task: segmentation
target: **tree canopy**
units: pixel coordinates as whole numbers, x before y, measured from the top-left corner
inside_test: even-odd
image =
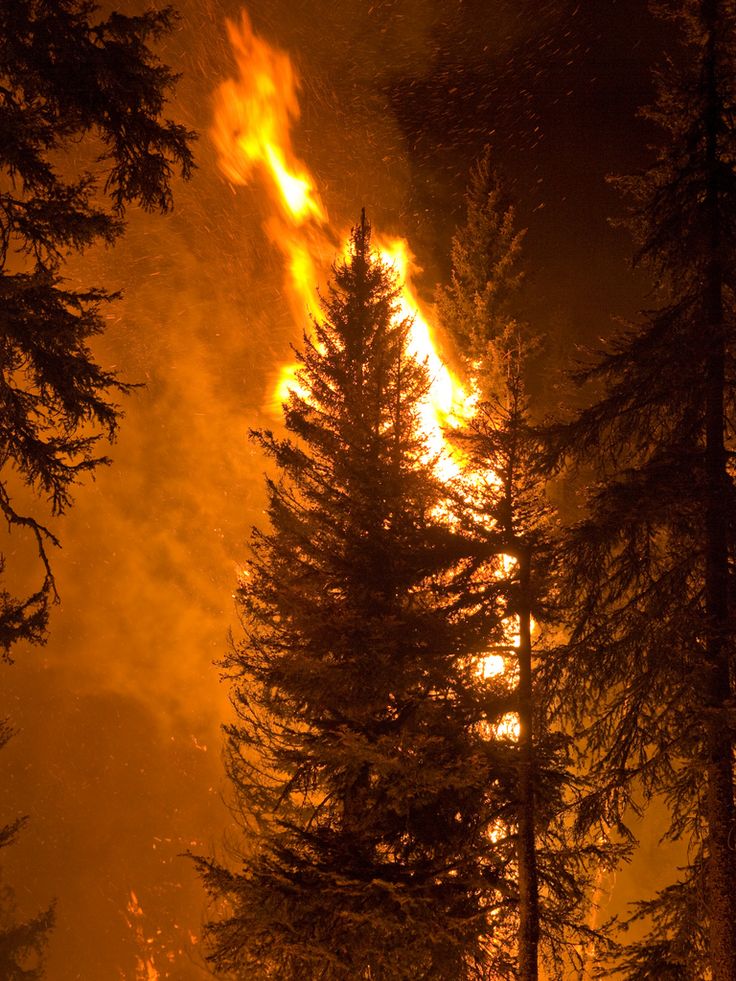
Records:
[[[579,377],[599,383],[603,394],[571,423],[553,430],[554,450],[593,470],[598,478],[587,497],[587,516],[573,529],[564,558],[572,635],[563,668],[566,696],[588,728],[588,747],[597,770],[598,792],[591,800],[590,817],[603,815],[626,835],[625,811],[656,795],[664,799],[670,811],[669,837],[689,843],[690,860],[680,880],[639,910],[650,919],[652,933],[629,953],[626,977],[731,978],[736,976],[736,868],[734,864],[733,725],[734,389],[733,365],[736,187],[733,120],[735,91],[736,9],[730,0],[692,0],[663,8],[680,30],[681,48],[658,72],[658,98],[650,114],[663,133],[655,161],[646,172],[618,181],[629,199],[638,260],[648,267],[658,289],[658,306],[626,330]]]
[[[365,219],[354,229],[349,258],[337,264],[322,313],[301,351],[298,384],[285,407],[286,439],[261,431],[255,437],[273,460],[278,475],[267,480],[270,528],[253,532],[253,552],[238,593],[245,635],[226,658],[238,723],[228,728],[228,758],[237,801],[253,834],[239,873],[199,860],[210,893],[228,900],[233,912],[208,927],[214,965],[250,976],[302,979],[491,978],[508,968],[500,913],[506,904],[504,857],[494,845],[492,828],[501,826],[513,770],[510,747],[483,736],[509,706],[507,692],[476,674],[479,655],[500,629],[496,610],[473,593],[467,545],[445,518],[447,492],[439,481],[417,414],[430,386],[426,368],[407,352],[408,322],[398,317],[394,276],[370,250],[370,228]]]
[[[518,978],[533,981],[539,976],[540,961],[545,960],[548,976],[563,977],[582,970],[592,936],[585,923],[588,910],[591,868],[607,859],[602,848],[576,839],[570,817],[583,783],[573,774],[571,738],[557,726],[558,694],[546,685],[546,657],[557,642],[562,613],[557,604],[560,530],[547,494],[547,480],[539,426],[533,426],[526,377],[531,359],[540,346],[529,327],[513,314],[523,280],[521,244],[525,233],[517,229],[515,210],[492,163],[492,150],[488,146],[471,171],[466,197],[466,219],[453,238],[451,282],[437,293],[442,322],[456,343],[469,382],[476,396],[474,411],[464,423],[448,435],[463,458],[463,516],[465,532],[496,551],[496,564],[485,563],[482,572],[487,578],[487,601],[493,600],[505,626],[505,639],[495,650],[495,670],[504,669],[499,681],[509,687],[517,720],[516,773],[507,844],[513,857],[508,888],[518,899],[515,910]]]
[[[62,514],[72,502],[72,490],[82,475],[109,461],[96,448],[101,438],[114,438],[121,410],[113,399],[130,387],[96,361],[91,343],[104,329],[103,307],[118,296],[98,286],[76,287],[64,279],[65,261],[98,243],[110,245],[123,234],[125,209],[135,203],[147,210],[166,212],[172,207],[172,181],[177,170],[187,179],[192,172],[192,132],[161,117],[176,77],[157,57],[150,46],[171,30],[176,16],[170,7],[131,18],[115,12],[103,18],[96,4],[82,0],[0,0],[0,511],[10,532],[35,540],[40,571],[30,592],[13,588],[18,572],[0,557],[0,650],[7,661],[16,643],[45,641],[50,603],[58,597],[48,547],[60,544],[47,519]],[[24,922],[16,918],[10,887],[0,892],[0,971],[7,979],[42,977],[44,946],[53,921],[53,907]],[[11,843],[26,821],[22,817],[0,828],[0,848]],[[6,743],[12,730],[6,720],[0,721],[0,747]]]
[[[41,570],[38,587],[29,594],[16,596],[12,587],[0,589],[0,646],[7,658],[16,641],[43,642],[55,584],[47,547],[58,542],[45,517],[61,514],[71,504],[73,488],[81,476],[108,461],[97,449],[101,437],[114,437],[121,412],[114,398],[129,389],[126,383],[96,361],[90,342],[104,329],[103,307],[117,295],[97,286],[75,287],[64,280],[64,261],[97,243],[110,245],[123,233],[125,209],[132,204],[163,213],[172,207],[172,180],[177,170],[186,178],[192,171],[191,132],[161,116],[177,76],[157,58],[151,46],[172,28],[175,18],[172,7],[131,17],[116,13],[103,17],[96,4],[83,0],[1,0],[0,5],[0,298],[0,335],[3,353],[0,368],[0,510],[12,532],[31,534],[37,546]]]

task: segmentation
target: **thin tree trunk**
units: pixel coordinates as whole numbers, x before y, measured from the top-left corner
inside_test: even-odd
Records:
[[[530,603],[530,555],[525,551],[519,559],[519,803],[517,855],[519,870],[519,897],[520,907],[519,930],[519,981],[538,981],[539,914],[538,883],[536,856],[536,832],[535,819],[532,666],[531,620]]]
[[[706,613],[708,625],[704,693],[707,769],[706,813],[708,825],[708,858],[707,881],[710,928],[710,958],[713,981],[736,981],[736,862],[731,840],[735,829],[733,782],[733,742],[728,721],[728,705],[731,694],[728,633],[728,480],[724,439],[725,353],[723,286],[723,271],[720,253],[720,232],[718,191],[718,121],[721,116],[716,77],[716,35],[719,13],[718,0],[703,0],[703,12],[708,35],[706,58],[707,84],[706,131],[709,178],[706,199],[710,229],[709,258],[704,287],[707,348],[706,437],[705,461],[706,475]]]

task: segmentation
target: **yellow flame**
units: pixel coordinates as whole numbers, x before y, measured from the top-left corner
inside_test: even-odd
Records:
[[[396,315],[401,319],[410,319],[412,323],[409,339],[409,352],[427,365],[430,378],[429,398],[421,408],[420,419],[431,453],[442,454],[438,464],[441,477],[448,479],[457,475],[460,469],[456,456],[450,451],[445,434],[445,429],[472,415],[474,399],[452,372],[439,354],[435,333],[413,288],[413,278],[419,270],[407,242],[399,237],[387,239],[376,236],[379,257],[384,264],[394,269],[401,286]]]
[[[326,220],[326,215],[315,186],[306,168],[298,162],[291,143],[291,126],[299,118],[298,83],[289,56],[266,43],[254,33],[247,13],[243,12],[240,26],[228,21],[227,32],[239,70],[239,78],[226,81],[217,89],[212,137],[218,151],[221,170],[235,184],[249,184],[256,169],[260,169],[272,183],[276,191],[272,199],[280,205],[292,221]]]
[[[144,912],[135,892],[131,888],[126,909],[132,919],[128,923],[134,934],[139,952],[136,957],[136,981],[159,981],[160,976],[154,964],[153,959],[144,953],[146,947],[153,943],[153,940],[145,936],[143,921],[144,917]]]
[[[291,392],[293,392],[303,398],[307,398],[307,393],[304,388],[300,385],[298,378],[299,365],[296,363],[287,363],[280,369],[277,383],[275,387],[274,396],[274,408],[279,409],[281,405],[287,401]]]
[[[269,144],[266,148],[266,156],[271,172],[281,191],[282,198],[294,218],[303,219],[309,216],[321,219],[323,213],[321,204],[314,196],[314,191],[307,176],[291,173],[288,169],[279,151]]]
[[[497,677],[504,674],[506,669],[505,660],[503,656],[499,654],[491,653],[483,656],[481,659],[477,669],[477,674],[483,681],[493,677]]]

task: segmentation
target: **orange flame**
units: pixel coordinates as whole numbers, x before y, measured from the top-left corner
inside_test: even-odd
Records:
[[[298,224],[311,219],[326,222],[326,214],[307,168],[297,160],[291,145],[291,126],[300,116],[297,79],[288,55],[272,47],[255,35],[248,16],[244,10],[240,28],[228,20],[227,32],[240,71],[239,80],[229,80],[222,84],[216,93],[215,118],[212,136],[219,153],[219,164],[226,177],[234,183],[248,185],[256,168],[264,170],[276,190],[273,200],[279,204],[288,218]]]
[[[315,284],[330,265],[340,241],[348,238],[334,231],[310,170],[294,153],[291,134],[292,125],[299,119],[298,80],[289,56],[257,36],[245,12],[239,26],[228,21],[227,30],[239,71],[238,79],[231,79],[220,85],[215,98],[215,120],[212,132],[223,174],[233,183],[245,185],[258,181],[263,182],[273,211],[266,223],[267,232],[283,256],[289,290],[301,315],[306,310],[320,312]],[[442,428],[451,420],[467,416],[469,395],[444,362],[437,349],[435,335],[412,290],[413,257],[405,240],[374,235],[374,242],[383,261],[394,268],[403,286],[397,316],[414,320],[409,343],[417,356],[427,362],[433,384],[424,414],[424,425],[432,451],[446,449]],[[282,367],[275,389],[275,399],[279,407],[295,384],[295,365]],[[447,476],[453,471],[452,465],[446,462]]]

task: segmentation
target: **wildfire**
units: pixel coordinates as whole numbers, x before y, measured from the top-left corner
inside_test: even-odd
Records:
[[[224,176],[233,184],[248,185],[256,181],[264,187],[271,212],[264,225],[268,235],[283,257],[287,289],[300,322],[306,310],[318,314],[319,304],[315,285],[339,251],[346,255],[350,236],[332,226],[309,167],[294,152],[290,128],[299,119],[298,80],[290,58],[254,33],[249,17],[244,11],[239,25],[227,22],[227,31],[238,68],[238,78],[224,82],[215,94],[215,115],[212,136],[219,155],[219,165]],[[446,428],[472,415],[476,397],[452,372],[438,351],[437,335],[411,284],[419,270],[406,240],[374,232],[373,242],[383,263],[394,268],[401,290],[396,316],[411,321],[410,350],[429,367],[431,386],[421,416],[430,451],[439,458],[440,477],[455,477],[461,468],[445,437]],[[298,390],[297,364],[283,364],[274,388],[273,401],[279,409],[291,390]],[[479,677],[488,678],[505,672],[504,657],[490,652],[480,662]],[[519,720],[503,719],[500,734],[509,736]]]
[[[311,219],[326,223],[327,217],[311,177],[305,166],[298,161],[291,145],[291,124],[299,118],[298,82],[289,57],[257,37],[253,31],[247,13],[243,12],[240,27],[227,21],[228,36],[240,71],[239,80],[229,80],[222,84],[216,94],[215,119],[212,136],[219,153],[220,168],[233,183],[248,184],[256,168],[261,168],[271,180],[275,191],[273,200],[296,226]]]
[[[330,266],[340,242],[347,243],[348,235],[332,226],[314,179],[305,163],[297,158],[292,145],[291,127],[299,119],[298,80],[289,56],[276,49],[255,34],[245,11],[239,26],[228,21],[227,30],[240,75],[221,84],[215,96],[215,119],[212,131],[222,173],[234,184],[247,185],[257,179],[264,185],[272,211],[265,225],[268,235],[282,254],[288,279],[286,284],[300,316],[306,311],[319,312],[315,285]],[[410,347],[428,366],[432,382],[424,423],[432,450],[447,449],[442,430],[450,421],[468,416],[470,395],[438,354],[434,333],[410,284],[417,269],[406,240],[374,235],[374,243],[383,262],[394,268],[402,287],[397,316],[412,319]],[[274,392],[279,405],[294,384],[295,365],[283,366]]]

